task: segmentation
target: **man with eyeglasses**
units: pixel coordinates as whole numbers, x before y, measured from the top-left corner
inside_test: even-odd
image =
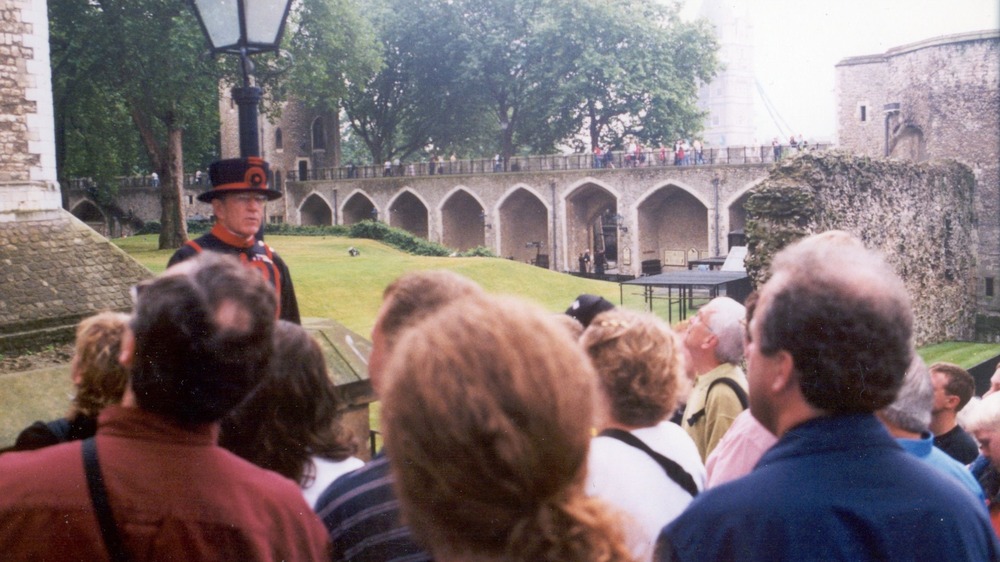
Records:
[[[235,256],[246,266],[257,269],[275,290],[279,304],[278,314],[280,319],[301,324],[297,300],[288,267],[276,252],[256,236],[263,223],[266,202],[282,197],[282,192],[267,187],[269,164],[257,156],[216,161],[210,166],[209,173],[212,189],[198,196],[199,201],[211,203],[216,222],[210,232],[184,245],[175,252],[168,262],[169,267],[193,257],[203,251],[213,251]]]
[[[729,297],[717,297],[704,306],[692,317],[684,336],[684,345],[688,352],[695,381],[687,402],[681,425],[692,437],[704,462],[740,413],[747,407],[747,381],[739,365],[743,358],[743,342],[745,307]]]
[[[703,493],[660,534],[657,561],[735,560],[768,562],[776,560],[966,560],[971,561],[1000,560],[1000,545],[981,503],[958,482],[904,450],[874,415],[894,403],[913,356],[913,314],[906,286],[881,254],[865,249],[860,240],[845,233],[822,233],[788,247],[774,256],[769,280],[763,285],[750,323],[746,352],[751,415],[779,439],[746,476]]]

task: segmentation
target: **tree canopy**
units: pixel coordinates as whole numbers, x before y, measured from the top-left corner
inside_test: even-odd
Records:
[[[696,107],[697,85],[711,80],[716,71],[718,46],[706,21],[687,23],[678,18],[679,3],[638,3],[622,0],[454,0],[439,2],[410,0],[383,0],[368,9],[381,42],[385,67],[363,82],[352,82],[342,103],[355,133],[363,140],[376,162],[430,148],[444,152],[499,152],[506,157],[521,152],[547,153],[569,144],[583,151],[599,144],[620,144],[628,137],[644,143],[669,142],[678,137],[694,135],[701,131],[704,114]]]
[[[710,81],[716,72],[718,46],[706,22],[682,22],[677,1],[636,3],[624,0],[377,0],[361,6],[357,0],[295,0],[283,44],[292,57],[257,56],[258,78],[274,112],[290,97],[316,110],[346,116],[354,146],[363,145],[374,161],[456,153],[464,157],[554,152],[569,145],[583,152],[597,145],[618,145],[630,138],[649,145],[698,134],[704,115],[696,106],[697,84]],[[91,176],[113,191],[109,177],[154,169],[162,177],[162,247],[176,247],[186,238],[180,200],[186,151],[195,169],[218,157],[218,80],[236,81],[234,60],[206,58],[206,44],[189,6],[179,0],[62,0],[50,3],[54,95],[57,127],[57,161],[62,178]]]
[[[184,171],[184,143],[201,157],[218,152],[217,69],[212,61],[201,56],[205,43],[194,17],[184,3],[161,0],[63,0],[49,3],[52,41],[53,81],[57,128],[58,166],[62,177],[87,176],[104,181],[116,174],[156,171],[161,179],[161,248],[177,248],[187,239],[181,199]],[[118,186],[109,183],[99,186],[110,192]]]

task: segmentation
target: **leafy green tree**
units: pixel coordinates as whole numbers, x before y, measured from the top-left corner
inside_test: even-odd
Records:
[[[712,31],[704,20],[691,23],[680,21],[678,3],[636,3],[625,0],[580,0],[582,9],[561,14],[564,19],[552,32],[558,34],[562,64],[560,101],[563,107],[568,109],[557,116],[586,131],[591,149],[599,144],[620,144],[624,138],[630,136],[649,144],[665,142],[700,131],[704,114],[696,106],[698,83],[710,81],[716,72],[718,47]]]
[[[81,161],[79,150],[101,150],[104,156],[94,161],[102,166],[95,175],[101,178],[136,156],[122,144],[137,137],[146,154],[149,166],[161,176],[161,231],[159,245],[162,249],[179,247],[187,238],[181,198],[184,178],[183,148],[185,140],[199,147],[197,152],[202,155],[218,135],[217,86],[218,69],[211,60],[201,56],[205,49],[203,36],[188,6],[181,2],[165,0],[61,0],[49,4],[54,40],[52,45],[54,96],[58,100],[56,121],[68,126],[61,130],[62,161],[69,164]],[[134,131],[131,135],[124,131],[121,118],[127,115]],[[101,146],[100,134],[121,133]],[[93,114],[101,109],[101,100],[105,103],[107,117]],[[94,128],[71,127],[72,123],[95,124]]]
[[[552,151],[556,142],[574,134],[569,122],[551,118],[559,113],[559,71],[566,66],[556,61],[563,51],[557,37],[552,31],[561,14],[578,9],[573,3],[565,0],[454,0],[450,5],[457,17],[460,34],[455,46],[465,54],[462,66],[463,80],[478,87],[480,93],[476,98],[482,100],[486,111],[495,119],[495,129],[498,133],[500,153],[505,162],[519,146],[530,145],[538,152]]]
[[[265,111],[272,116],[279,115],[282,102],[292,99],[328,116],[335,125],[334,130],[339,129],[340,101],[346,94],[350,84],[365,82],[381,65],[374,29],[356,0],[295,0],[291,9],[282,46],[291,56],[289,61],[263,56],[257,57],[259,85],[264,89],[266,97]],[[339,138],[334,149],[339,163]]]
[[[484,124],[475,102],[477,90],[466,83],[461,72],[464,53],[455,47],[459,29],[452,6],[443,2],[425,2],[414,0],[390,0],[371,6],[368,12],[374,23],[381,41],[383,66],[380,71],[361,81],[351,84],[343,102],[352,130],[368,149],[375,163],[397,158],[406,159],[429,150],[443,154],[453,152],[466,153],[472,146],[483,145]]]

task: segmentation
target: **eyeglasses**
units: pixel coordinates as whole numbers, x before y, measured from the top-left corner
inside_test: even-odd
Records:
[[[705,329],[709,331],[710,333],[715,334],[711,327],[702,319],[699,312],[693,316],[691,318],[689,322],[689,329],[697,324],[703,325]]]
[[[241,193],[230,196],[238,202],[245,205],[255,202],[262,205],[266,204],[268,201],[266,195],[246,193]]]

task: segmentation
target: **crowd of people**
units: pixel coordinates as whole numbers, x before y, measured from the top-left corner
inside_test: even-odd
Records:
[[[469,279],[447,271],[408,272],[387,287],[373,329],[368,371],[380,404],[385,447],[366,464],[358,458],[358,439],[339,423],[340,398],[329,377],[320,347],[301,326],[281,319],[281,297],[267,271],[220,251],[196,251],[136,288],[130,315],[103,313],[80,323],[71,374],[76,393],[65,419],[30,426],[0,461],[0,553],[15,560],[506,560],[529,561],[755,560],[998,560],[1000,549],[994,523],[1000,519],[1000,392],[990,393],[963,419],[974,386],[967,371],[947,363],[925,366],[913,350],[912,309],[903,284],[884,259],[846,233],[834,231],[805,238],[776,255],[769,280],[743,304],[726,297],[714,298],[680,326],[671,327],[652,314],[625,310],[595,295],[582,295],[559,315],[522,300],[489,294]],[[253,182],[209,199],[266,194]]]

